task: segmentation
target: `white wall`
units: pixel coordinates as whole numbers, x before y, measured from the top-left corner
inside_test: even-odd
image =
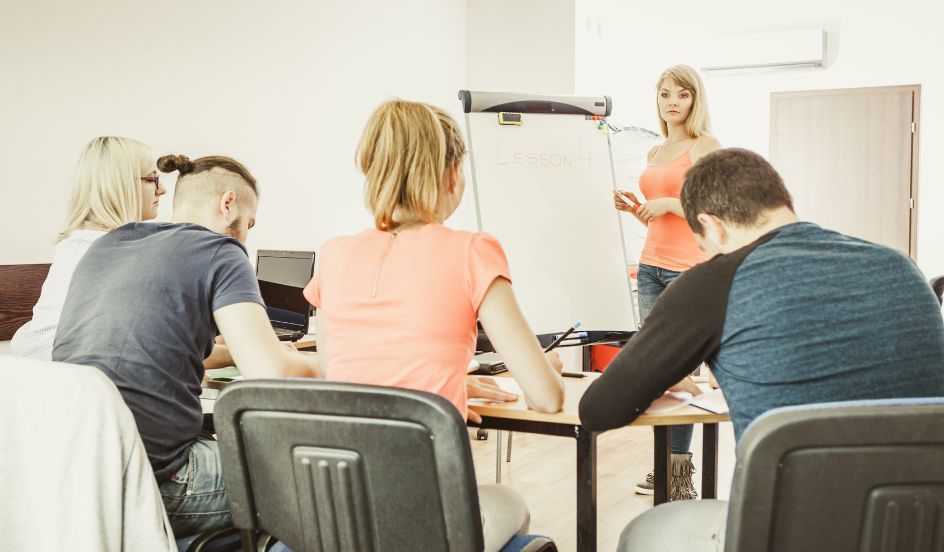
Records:
[[[557,94],[574,94],[575,79],[574,18],[574,0],[467,0],[467,70],[469,87],[473,90]]]
[[[716,34],[814,26],[827,28],[832,46],[828,70],[706,78],[715,132],[724,145],[748,147],[766,155],[768,147],[770,91],[908,84],[922,84],[919,162],[918,263],[929,276],[944,273],[943,220],[935,212],[944,202],[944,167],[935,153],[944,147],[944,76],[935,57],[944,50],[944,8],[935,0],[874,1],[804,0],[788,3],[682,0],[671,5],[608,0],[415,0],[403,3],[284,0],[275,10],[260,3],[169,0],[156,5],[138,0],[91,0],[80,3],[37,0],[5,4],[0,25],[0,164],[3,168],[0,228],[0,263],[48,262],[64,212],[73,163],[85,141],[99,134],[125,135],[146,141],[158,153],[229,154],[245,162],[259,178],[263,192],[257,229],[250,234],[250,248],[315,249],[330,235],[353,232],[371,223],[361,204],[361,179],[352,157],[365,118],[381,100],[393,96],[430,101],[459,113],[456,91],[460,88],[612,95],[615,102],[614,120],[656,127],[653,93],[654,79],[667,65],[695,62],[704,42]],[[465,201],[450,223],[462,228],[473,225],[469,201]],[[160,219],[170,218],[170,201],[163,202]]]
[[[654,96],[655,80],[664,68],[679,63],[696,64],[705,43],[715,34],[813,27],[822,27],[828,30],[831,46],[827,71],[797,71],[705,78],[714,131],[723,145],[745,147],[767,156],[769,147],[769,92],[912,84],[921,84],[918,195],[918,264],[928,277],[944,273],[944,219],[937,214],[944,203],[944,166],[938,153],[944,146],[944,74],[936,58],[944,51],[944,5],[935,0],[901,0],[893,2],[834,0],[800,0],[780,3],[719,0],[712,2],[681,0],[671,5],[607,0],[577,0],[576,94],[613,94],[615,121],[640,123],[657,130]]]
[[[130,0],[32,0],[28,2],[5,2],[0,19],[0,165],[3,171],[0,228],[0,263],[48,262],[64,215],[72,169],[83,144],[97,134],[132,136],[150,145],[156,154],[183,153],[194,157],[210,154],[230,155],[244,162],[259,180],[262,192],[256,229],[250,233],[249,248],[317,249],[326,238],[371,226],[371,219],[361,203],[362,178],[353,163],[354,151],[365,120],[376,105],[393,96],[430,102],[460,113],[456,92],[465,86],[465,0],[413,0],[409,2],[283,0],[277,3],[167,0],[157,3]],[[169,220],[172,192],[162,203],[159,220]]]

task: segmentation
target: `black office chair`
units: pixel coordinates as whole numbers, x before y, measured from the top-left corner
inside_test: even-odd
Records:
[[[263,529],[296,552],[328,552],[354,550],[365,552],[434,551],[478,552],[484,548],[476,484],[467,429],[455,407],[442,397],[424,392],[314,380],[252,380],[229,385],[217,400],[214,414],[223,469],[234,525],[244,531],[243,541],[247,551],[255,546],[247,531]],[[556,551],[552,542],[542,536],[516,540],[519,551]]]
[[[919,552],[944,550],[944,398],[862,401],[777,409],[755,420],[740,441],[729,507],[725,548],[726,552],[745,551],[900,551]]]
[[[938,276],[930,280],[930,285],[940,303],[944,304],[944,276]]]

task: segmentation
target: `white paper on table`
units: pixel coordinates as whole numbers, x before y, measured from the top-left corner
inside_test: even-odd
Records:
[[[518,383],[515,379],[508,377],[497,377],[492,379],[498,386],[501,390],[518,395],[520,398],[524,395],[523,391]],[[470,398],[467,404],[474,405],[481,405],[504,402],[508,401],[498,401],[481,398]]]
[[[699,395],[691,400],[692,405],[713,413],[723,414],[730,411],[720,387]]]
[[[689,404],[692,400],[692,395],[687,392],[666,392],[651,403],[646,413],[652,415],[660,415],[669,413]]]

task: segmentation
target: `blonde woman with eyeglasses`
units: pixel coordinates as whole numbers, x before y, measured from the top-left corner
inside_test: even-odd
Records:
[[[42,360],[50,360],[62,308],[74,269],[95,240],[111,230],[128,223],[156,218],[160,197],[167,192],[160,182],[154,158],[149,148],[140,142],[121,137],[100,137],[94,139],[85,146],[77,163],[66,223],[55,249],[53,261],[41,291],[41,295],[33,310],[33,318],[14,334],[10,348],[11,353]]]

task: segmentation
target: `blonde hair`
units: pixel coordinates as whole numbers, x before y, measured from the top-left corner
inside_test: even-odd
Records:
[[[690,138],[698,138],[705,135],[710,134],[710,123],[705,88],[699,74],[691,67],[684,65],[676,65],[665,70],[660,76],[656,84],[657,100],[656,106],[662,135],[668,138],[668,125],[661,115],[658,105],[658,94],[665,80],[670,79],[680,86],[690,91],[693,96],[693,102],[691,110],[685,122],[685,129]]]
[[[132,139],[106,136],[93,139],[84,148],[77,164],[65,228],[59,237],[64,240],[74,230],[86,226],[109,231],[125,224],[141,220],[141,205],[142,171],[152,162],[152,154],[147,146]]]
[[[407,221],[434,221],[438,207],[441,186],[447,170],[452,168],[461,161],[466,152],[465,145],[457,124],[444,110],[422,103],[394,100],[382,104],[369,118],[357,148],[356,162],[366,178],[365,189],[365,202],[374,216],[377,230],[390,230]]]

